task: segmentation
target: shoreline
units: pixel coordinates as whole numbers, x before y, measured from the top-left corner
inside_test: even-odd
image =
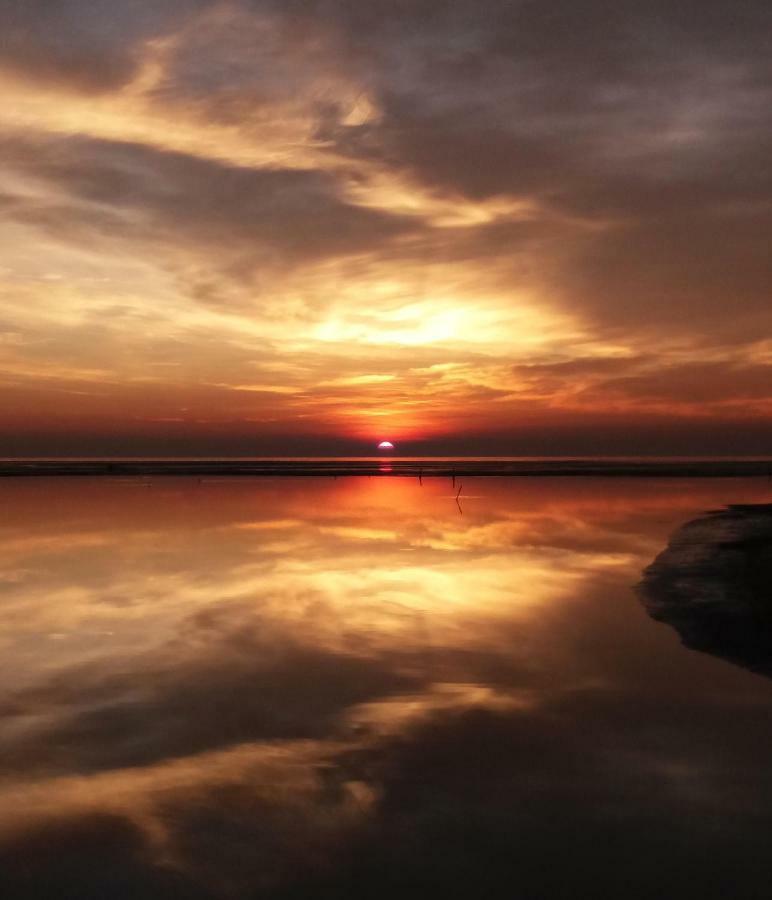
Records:
[[[374,458],[370,460],[288,460],[284,459],[238,460],[9,460],[0,462],[0,477],[82,477],[87,476],[132,477],[165,476],[279,477],[308,476],[450,477],[491,476],[537,477],[556,476],[711,478],[728,477],[757,477],[772,480],[772,461],[762,460],[568,460],[429,460]]]

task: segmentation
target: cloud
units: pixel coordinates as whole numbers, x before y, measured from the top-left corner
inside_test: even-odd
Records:
[[[63,390],[73,400],[61,414],[85,444],[107,440],[116,427],[104,409],[127,403],[127,422],[186,422],[196,443],[207,437],[195,422],[229,420],[230,453],[255,439],[245,422],[266,423],[264,450],[306,428],[309,449],[340,428],[346,441],[374,440],[378,418],[402,438],[439,439],[463,425],[476,447],[503,425],[557,419],[578,394],[608,425],[619,410],[619,390],[592,392],[600,379],[535,381],[525,367],[644,356],[676,379],[679,366],[724,360],[724,376],[743,384],[742,366],[753,365],[759,336],[768,332],[770,194],[769,167],[768,7],[760,2],[652,4],[483,3],[223,2],[138,2],[119,8],[105,3],[13,3],[0,12],[8,39],[0,56],[0,78],[14,100],[0,111],[4,269],[0,276],[0,315],[14,337],[0,345],[0,375],[20,395],[2,429],[27,446],[50,444],[51,414]],[[287,399],[254,394],[249,404],[221,385],[274,384]],[[78,399],[93,391],[72,373],[103,369],[104,404]],[[136,425],[134,441],[147,452],[177,438]],[[432,396],[414,369],[454,365],[456,378],[431,379]],[[15,411],[32,391],[40,411],[23,428]],[[150,373],[158,391],[143,406],[131,392]],[[638,423],[655,440],[650,398],[641,396]],[[255,379],[254,366],[290,365],[276,377]],[[626,381],[625,411],[633,415],[635,381]],[[650,377],[634,361],[619,377]],[[334,383],[342,371],[359,393]],[[729,413],[714,406],[716,431]],[[82,362],[101,352],[107,365]]]
[[[16,219],[52,231],[61,240],[67,240],[74,223],[81,226],[80,238],[98,239],[109,223],[110,238],[139,243],[138,252],[153,245],[192,245],[212,254],[228,252],[233,272],[236,260],[246,272],[265,264],[285,263],[359,253],[413,227],[409,220],[383,212],[359,208],[346,202],[333,178],[324,172],[293,169],[251,169],[130,144],[71,138],[32,144],[19,143],[7,157],[24,175],[47,182],[61,199],[50,209],[38,202],[17,206]]]
[[[61,84],[89,94],[111,91],[126,83],[137,70],[142,43],[176,29],[193,12],[208,5],[208,0],[161,0],[157,3],[116,4],[108,0],[92,2],[51,0],[32,0],[24,3],[11,0],[0,9],[0,25],[6,38],[0,53],[0,68],[7,67],[25,77],[54,85]]]

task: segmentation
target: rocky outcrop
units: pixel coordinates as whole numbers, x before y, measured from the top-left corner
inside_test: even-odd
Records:
[[[708,514],[685,524],[673,534],[667,547],[643,573],[638,592],[651,617],[674,627],[687,647],[716,655],[757,672],[772,676],[772,505],[735,505]]]

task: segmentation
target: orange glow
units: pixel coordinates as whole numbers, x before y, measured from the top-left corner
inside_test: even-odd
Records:
[[[416,77],[409,104],[384,102],[403,93],[402,64],[368,68],[343,24],[283,15],[280,3],[262,11],[240,3],[219,3],[165,19],[165,28],[114,40],[109,27],[86,53],[81,28],[61,35],[61,56],[41,51],[27,27],[9,29],[29,50],[0,56],[0,85],[9,99],[0,109],[3,161],[0,189],[9,206],[0,231],[0,435],[5,453],[267,454],[365,450],[387,432],[393,441],[501,453],[667,450],[709,452],[743,434],[743,452],[767,452],[772,426],[767,257],[759,206],[729,185],[713,185],[708,195],[726,198],[714,227],[702,229],[703,184],[688,168],[689,141],[706,141],[697,158],[726,160],[712,172],[756,172],[758,166],[731,161],[734,133],[718,110],[745,108],[720,77],[709,93],[717,107],[711,115],[689,77],[640,134],[622,136],[607,103],[590,102],[591,133],[583,134],[581,109],[547,124],[541,102],[529,119],[517,98],[520,70],[476,88],[421,41],[398,44],[404,71],[442,70],[449,83]],[[656,172],[674,191],[653,193],[645,173]],[[679,197],[684,217],[673,206],[651,209],[652,198]],[[467,50],[481,76],[492,69],[471,43]],[[598,97],[613,96],[617,86],[600,84]],[[537,159],[551,160],[547,184]],[[736,273],[727,288],[715,272]]]

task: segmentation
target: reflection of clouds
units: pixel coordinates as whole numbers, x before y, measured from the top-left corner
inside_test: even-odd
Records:
[[[535,703],[515,696],[514,702],[460,687],[430,691],[422,698],[404,698],[354,710],[353,738],[255,743],[150,766],[20,785],[1,792],[2,809],[24,811],[0,822],[0,853],[22,853],[57,870],[57,861],[40,852],[41,839],[62,847],[62,833],[74,830],[76,853],[101,852],[104,838],[89,832],[90,821],[112,823],[118,834],[101,860],[119,868],[124,892],[145,881],[147,896],[160,897],[170,872],[182,877],[182,889],[199,884],[207,897],[228,896],[231,889],[254,896],[284,896],[281,889],[312,892],[327,879],[344,891],[353,854],[375,897],[392,896],[393,883],[379,884],[378,873],[389,873],[418,897],[425,878],[446,889],[517,877],[526,889],[566,890],[589,877],[597,888],[633,874],[630,896],[648,897],[662,871],[650,866],[651,856],[672,840],[676,861],[690,870],[698,858],[689,854],[690,841],[720,853],[742,885],[742,863],[763,851],[763,833],[739,843],[713,826],[716,815],[764,815],[770,788],[750,797],[731,773],[747,760],[741,750],[711,747],[715,710],[693,710],[692,730],[702,748],[663,744],[661,735],[678,734],[682,711],[660,703],[620,718],[617,697],[601,690],[547,695]],[[764,760],[745,770],[755,785],[766,785]],[[78,876],[87,886],[104,876],[99,865]],[[638,717],[645,713],[650,737],[642,743]],[[739,723],[758,730],[758,719],[740,712]],[[695,867],[695,889],[708,887],[701,868]],[[564,862],[559,868],[549,865],[558,849]],[[426,860],[425,847],[437,848],[437,858]],[[30,880],[19,879],[26,900]]]
[[[269,887],[282,877],[291,878],[293,866],[314,867],[324,861],[349,830],[368,815],[374,797],[364,783],[330,778],[330,766],[338,749],[334,743],[292,742],[286,744],[237,746],[227,750],[136,769],[121,770],[84,778],[70,777],[0,789],[3,810],[23,810],[12,817],[0,814],[0,855],[5,856],[3,844],[18,852],[49,831],[66,830],[94,820],[117,823],[121,841],[113,850],[130,890],[139,874],[154,873],[147,886],[154,898],[165,881],[163,874],[180,870],[193,882],[212,880],[219,893],[230,887]],[[85,855],[101,846],[98,834],[82,834],[74,849]],[[224,829],[229,833],[226,841],[217,837]],[[54,846],[62,838],[54,835]]]
[[[430,871],[417,848],[430,845],[453,850],[432,872],[440,885],[470,884],[492,841],[503,850],[491,863],[491,877],[517,862],[527,883],[556,839],[563,848],[580,832],[579,844],[592,859],[592,841],[608,841],[631,808],[641,820],[672,821],[672,835],[694,830],[693,817],[731,806],[739,815],[762,808],[772,790],[752,800],[729,776],[742,763],[754,779],[762,764],[749,748],[769,743],[752,698],[738,711],[730,694],[690,693],[688,679],[650,672],[652,649],[631,625],[627,583],[685,509],[715,504],[713,486],[606,482],[603,493],[564,482],[480,481],[462,520],[449,506],[447,485],[437,482],[311,479],[197,486],[189,482],[156,483],[151,504],[105,483],[49,487],[53,512],[47,521],[32,517],[36,485],[18,488],[1,536],[10,549],[0,619],[4,642],[0,748],[0,856],[30,860],[69,884],[122,898],[134,890],[154,900],[171,890],[190,897],[325,895],[340,896],[348,865],[370,874],[397,867],[411,887]],[[735,745],[715,749],[716,706],[739,725]],[[15,895],[23,900],[49,889],[9,863]],[[92,854],[109,861],[120,885],[97,881],[108,876],[86,863]],[[651,832],[632,827],[623,838],[653,852]],[[59,846],[71,834],[66,872],[44,848]],[[738,499],[754,488],[735,484]]]
[[[380,701],[362,704],[351,708],[347,716],[347,725],[356,732],[383,736],[406,732],[420,723],[447,712],[467,708],[498,710],[510,710],[525,709],[539,704],[537,696],[530,691],[502,691],[482,684],[441,682],[429,684],[423,692],[409,695],[396,695]]]
[[[433,482],[417,494],[412,482],[363,481],[360,485],[341,484],[334,504],[306,509],[305,492],[270,487],[271,514],[255,518],[262,505],[243,498],[230,517],[197,526],[186,520],[176,490],[160,496],[163,521],[152,527],[140,516],[145,504],[137,499],[129,527],[117,527],[107,507],[63,530],[37,522],[32,534],[6,533],[3,554],[13,566],[14,580],[5,584],[0,622],[12,681],[24,681],[41,670],[88,661],[131,670],[133,656],[148,665],[144,655],[179,653],[173,642],[183,634],[190,643],[234,630],[251,635],[257,626],[278,641],[290,639],[335,654],[365,657],[423,647],[429,635],[438,646],[490,645],[496,621],[527,617],[536,606],[567,595],[600,568],[627,565],[641,538],[613,536],[584,509],[543,512],[527,509],[512,513],[486,492],[476,513],[461,520],[447,517],[443,485]],[[40,657],[39,640],[47,639],[44,664]]]

